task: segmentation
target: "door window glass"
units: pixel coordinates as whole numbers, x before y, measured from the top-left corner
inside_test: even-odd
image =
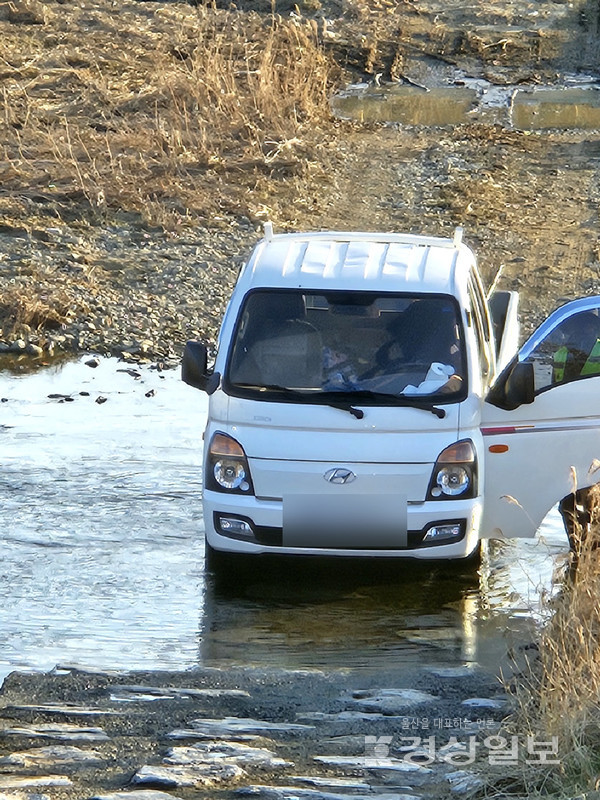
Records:
[[[533,364],[535,388],[536,393],[557,385],[600,374],[600,323],[599,308],[583,310],[564,319],[535,347],[526,360]]]

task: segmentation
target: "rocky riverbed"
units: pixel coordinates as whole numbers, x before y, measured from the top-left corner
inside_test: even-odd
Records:
[[[479,669],[434,667],[402,676],[400,684],[397,675],[356,675],[346,671],[231,669],[202,669],[187,673],[101,673],[59,666],[49,676],[14,674],[4,682],[0,712],[0,795],[4,798],[129,798],[133,800],[231,796],[279,799],[344,800],[368,798],[434,798],[469,794],[490,780],[490,754],[504,748],[497,734],[510,705],[495,677]]]
[[[58,354],[114,355],[135,365],[176,366],[186,338],[203,338],[214,345],[221,316],[239,267],[270,218],[278,230],[319,229],[390,230],[451,236],[455,224],[465,227],[465,240],[478,254],[487,283],[521,291],[525,332],[561,301],[600,291],[598,218],[600,135],[597,129],[523,131],[475,120],[452,126],[361,124],[330,119],[278,130],[253,119],[227,139],[229,150],[193,137],[204,116],[201,104],[179,102],[204,80],[209,63],[195,60],[204,12],[184,3],[134,3],[85,0],[76,4],[17,0],[0,8],[2,114],[0,173],[0,366],[17,370],[50,363]],[[0,797],[7,800],[78,800],[115,794],[134,800],[247,796],[277,798],[445,797],[504,789],[516,797],[529,795],[515,777],[521,768],[489,763],[499,723],[510,709],[494,668],[471,663],[378,669],[234,667],[228,664],[178,672],[98,672],[63,665],[46,674],[12,673],[0,694]],[[276,11],[310,30],[336,65],[336,82],[457,87],[482,79],[501,93],[506,86],[568,86],[571,76],[598,75],[599,13],[596,1],[462,4],[445,0],[306,0],[297,4],[284,0]],[[44,502],[59,502],[66,475],[85,506],[90,463],[83,458],[72,473],[42,429],[34,433],[47,447],[42,497],[16,471],[10,497],[27,490],[22,519],[35,517],[40,548],[47,547]],[[271,2],[240,0],[229,18],[213,9],[228,32],[249,18],[251,30],[268,31],[275,20]],[[47,402],[104,411],[117,407],[118,390],[109,382],[91,399],[73,386]],[[372,627],[360,631],[364,658],[376,664],[380,643]],[[102,492],[112,477],[103,471],[96,497],[117,509],[120,492]],[[83,509],[74,501],[56,529],[63,534]],[[227,642],[239,660],[249,655],[247,642],[238,636]],[[106,423],[90,414],[85,436],[96,439]],[[2,403],[2,426],[14,426],[14,404]],[[170,130],[173,97],[184,124]],[[518,736],[518,761],[535,756]],[[141,521],[148,487],[141,487],[136,509]],[[357,632],[350,619],[344,629],[352,646]],[[262,38],[252,35],[248,55],[254,57]],[[115,542],[109,538],[94,546],[111,553]],[[339,615],[326,620],[322,628],[339,628]],[[109,421],[118,433],[129,421]],[[315,612],[305,626],[313,630],[319,617]],[[140,387],[140,403],[154,403]],[[385,611],[374,601],[373,620]],[[64,417],[58,427],[73,430]],[[150,429],[139,440],[153,440]]]

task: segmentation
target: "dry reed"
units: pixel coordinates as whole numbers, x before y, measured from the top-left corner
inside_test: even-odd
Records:
[[[589,526],[576,525],[575,546],[567,572],[561,576],[558,591],[549,599],[551,615],[541,634],[535,657],[510,685],[517,702],[517,711],[507,722],[508,729],[522,737],[528,735],[539,741],[552,742],[553,736],[558,747],[558,756],[548,756],[559,763],[543,767],[528,767],[514,783],[532,797],[539,795],[572,796],[578,792],[596,791],[600,783],[600,548],[600,491],[595,487],[591,494],[591,521]]]
[[[111,23],[112,13],[99,2],[84,11],[65,7],[46,20],[43,36],[31,36],[21,25],[3,44],[5,69],[0,79],[0,175],[3,196],[67,212],[75,206],[102,214],[113,209],[135,210],[156,223],[163,217],[214,213],[223,209],[245,214],[251,211],[248,195],[256,181],[282,171],[302,170],[306,158],[305,147],[315,128],[329,121],[329,99],[335,79],[335,67],[320,45],[315,25],[298,17],[291,19],[203,7],[165,6],[146,12],[138,5],[123,3],[118,25]]]

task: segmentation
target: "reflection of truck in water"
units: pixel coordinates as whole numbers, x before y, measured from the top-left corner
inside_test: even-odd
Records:
[[[481,537],[532,536],[549,509],[566,494],[593,481],[587,473],[594,456],[600,456],[597,413],[581,380],[550,377],[542,387],[535,384],[549,358],[545,349],[566,319],[579,313],[581,303],[598,318],[599,298],[588,298],[558,310],[518,353],[517,293],[485,294],[472,251],[461,242],[460,229],[452,240],[409,235],[353,233],[272,234],[270,226],[241,272],[223,320],[214,367],[208,369],[206,346],[190,341],[183,356],[183,380],[211,395],[205,437],[204,506],[207,554],[289,554],[462,559],[476,552]]]

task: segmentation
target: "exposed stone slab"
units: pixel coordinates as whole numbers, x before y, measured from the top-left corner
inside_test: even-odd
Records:
[[[291,766],[293,764],[280,758],[273,752],[265,748],[257,748],[242,743],[227,741],[217,741],[213,742],[207,742],[185,747],[175,747],[168,751],[167,755],[163,760],[164,764],[175,765],[191,765],[211,763],[222,761],[239,765],[250,765],[268,769],[274,769]]]
[[[55,746],[42,747],[20,752],[16,752],[4,757],[0,758],[0,766],[11,766],[20,767],[39,766],[50,762],[55,768],[59,765],[68,766],[84,764],[102,763],[105,759],[96,750],[85,750],[72,746],[55,745]]]
[[[236,794],[245,797],[256,797],[262,800],[299,800],[419,800],[418,796],[410,794],[390,793],[349,794],[339,793],[333,793],[312,789],[298,787],[251,785],[236,790]]]
[[[388,770],[400,772],[411,772],[418,773],[423,775],[432,773],[432,770],[419,764],[399,759],[391,758],[371,758],[363,756],[313,756],[314,759],[329,766],[334,766],[353,769],[384,770]]]
[[[146,784],[166,788],[181,788],[185,787],[202,788],[212,788],[234,780],[238,780],[246,775],[245,771],[235,764],[216,761],[212,763],[198,764],[188,767],[175,765],[165,766],[144,766],[133,776],[132,783],[142,785]]]
[[[297,719],[319,721],[328,720],[340,722],[371,721],[377,721],[394,719],[394,715],[389,715],[377,712],[357,711],[344,711],[336,713],[316,712],[297,713]]]
[[[7,707],[6,711],[29,711],[37,713],[60,714],[75,716],[105,716],[117,715],[120,713],[112,709],[101,709],[68,704],[52,704],[32,705],[25,704],[21,705],[14,705]]]
[[[199,738],[236,737],[240,735],[271,735],[291,733],[304,733],[314,730],[314,726],[292,723],[279,723],[247,718],[228,717],[221,719],[198,719],[192,720],[188,729],[178,729],[166,735],[170,738]]]
[[[422,691],[411,689],[400,689],[391,688],[387,689],[357,691],[353,693],[353,701],[366,710],[378,711],[385,715],[393,714],[432,702],[437,701],[439,697]]]
[[[160,687],[137,685],[124,685],[112,688],[110,699],[119,702],[126,702],[164,700],[190,697],[212,699],[222,697],[233,698],[237,697],[242,698],[250,697],[249,692],[239,689],[204,688],[182,687]]]
[[[46,724],[40,724],[33,726],[24,726],[1,729],[0,735],[17,735],[32,738],[48,738],[61,740],[82,741],[107,741],[109,738],[103,729],[94,727],[81,727],[76,725],[65,723],[59,723],[53,724],[50,723]]]
[[[348,790],[370,790],[370,784],[364,781],[353,779],[328,777],[295,775],[288,778],[292,781],[310,786],[324,788],[334,788]]]
[[[24,789],[49,786],[60,787],[72,786],[72,782],[68,777],[58,775],[36,776],[0,776],[0,790],[11,789]]]
[[[150,789],[142,789],[140,790],[129,790],[103,794],[93,796],[90,800],[182,800],[174,794]]]

